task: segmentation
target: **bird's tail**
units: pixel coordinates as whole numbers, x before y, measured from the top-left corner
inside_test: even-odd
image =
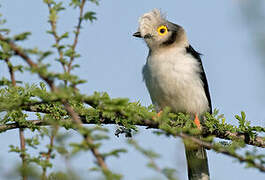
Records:
[[[188,169],[188,174],[189,180],[208,180],[210,179],[207,156],[205,148],[204,148],[200,146],[192,146],[189,141],[189,144],[188,142],[184,142]]]

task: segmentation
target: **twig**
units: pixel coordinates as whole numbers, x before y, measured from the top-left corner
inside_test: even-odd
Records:
[[[27,166],[27,164],[25,156],[25,151],[26,151],[25,147],[25,143],[24,130],[23,128],[20,128],[19,131],[20,144],[21,154],[20,154],[22,161],[22,165],[23,169],[22,174],[22,178],[23,180],[27,180],[27,177],[25,173],[23,173],[25,170]]]
[[[73,53],[75,50],[76,46],[78,42],[78,38],[80,33],[81,26],[83,19],[83,11],[86,0],[82,0],[80,7],[79,6],[80,12],[77,26],[76,27],[75,36],[74,41],[72,47]],[[72,68],[72,64],[74,59],[74,55],[75,54],[71,55],[70,61],[68,65],[68,69],[67,71],[69,74]]]
[[[50,142],[47,153],[45,153],[46,161],[48,161],[49,163],[53,149],[54,139],[56,135],[58,130],[58,126],[56,126],[52,131],[51,137],[50,138]],[[45,180],[47,179],[46,175],[47,167],[43,167],[42,169],[43,169],[42,175],[42,179]]]
[[[155,158],[157,158],[156,154],[152,151],[142,148],[135,140],[130,139],[129,138],[128,143],[133,146],[136,150],[147,158],[149,162],[148,166],[157,172],[161,174],[167,178],[169,180],[175,180],[173,173],[166,173],[165,169],[164,168],[160,168],[156,162],[155,163]]]
[[[247,136],[246,135],[239,132],[232,132],[228,131],[224,132],[215,131],[214,133],[213,131],[213,135],[214,135],[219,138],[228,140],[232,140],[236,139],[244,141],[246,144],[251,145],[258,147],[265,148],[265,138],[263,137],[257,136],[253,139],[251,139]],[[206,131],[205,134],[210,133]]]
[[[98,164],[102,169],[104,174],[108,172],[109,171],[107,165],[105,164],[103,156],[99,153],[98,149],[94,147],[92,147],[90,148],[92,153],[96,159]],[[72,108],[68,103],[64,103],[64,105],[66,110],[72,118],[74,121],[79,127],[80,128],[82,127],[83,123],[81,120],[79,116]],[[88,136],[83,137],[85,138],[89,145],[90,144],[94,144],[93,139],[90,137]]]
[[[26,150],[25,145],[25,141],[24,132],[23,128],[19,128],[19,132],[20,146],[20,151],[21,149],[20,155],[22,162],[23,171],[22,172],[22,178],[23,180],[27,180],[27,177],[24,172],[26,168],[27,164],[26,163],[25,152]],[[16,87],[16,82],[15,78],[14,71],[13,67],[8,58],[6,58],[5,61],[8,67],[11,81],[13,86]]]
[[[6,58],[5,61],[8,67],[11,81],[13,86],[14,86],[15,88],[16,84],[14,73],[13,67],[8,58]]]
[[[258,169],[262,172],[265,172],[265,167],[262,165],[255,162],[254,160],[245,158],[244,157],[239,155],[240,154],[233,153],[224,148],[217,147],[210,143],[203,141],[200,139],[193,136],[188,135],[184,133],[180,133],[176,135],[183,138],[190,140],[195,143],[201,146],[206,148],[215,150],[217,152],[227,155],[231,157],[233,157],[237,159],[241,162],[247,162],[249,163]]]
[[[56,45],[56,48],[59,55],[59,60],[63,68],[64,72],[68,71],[66,69],[65,63],[63,63],[63,53],[60,47],[59,46],[60,39],[57,33],[56,28],[56,22],[57,24],[56,20],[49,20],[49,22],[51,26],[51,31],[54,37]],[[52,9],[51,4],[49,1],[47,4],[48,5],[49,13],[50,14],[52,13]]]

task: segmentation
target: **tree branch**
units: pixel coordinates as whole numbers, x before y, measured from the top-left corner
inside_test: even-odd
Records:
[[[205,131],[202,133],[205,135],[214,135],[219,138],[227,140],[232,140],[237,139],[246,142],[246,144],[258,147],[265,148],[265,142],[264,137],[260,137],[258,136],[253,140],[246,141],[246,139],[250,139],[243,134],[237,132],[233,133],[228,131],[226,132],[218,132],[216,131],[212,133]],[[140,126],[144,126],[149,128],[158,129],[159,129],[159,123],[156,122],[151,120],[146,120],[142,119],[144,120],[139,120],[139,122],[132,125]],[[12,123],[4,125],[0,125],[0,132],[1,132],[22,127],[23,128],[29,128],[29,126],[20,126],[16,123]],[[48,122],[46,122],[42,120],[28,120],[29,124],[32,124],[38,126],[45,126],[52,125]],[[102,118],[101,116],[100,120],[100,124],[111,124],[115,125],[117,123],[112,120],[107,118]],[[85,117],[82,117],[81,120],[83,124],[98,124],[99,122],[92,120],[88,122],[86,121]],[[65,119],[64,119],[60,121],[63,122],[69,122],[69,120]]]
[[[213,145],[213,144],[203,141],[200,139],[196,137],[187,135],[188,134],[182,133],[177,134],[177,136],[184,138],[182,139],[186,139],[190,140],[195,143],[199,145],[208,149],[212,149],[216,151],[217,152],[224,154],[237,159],[241,162],[245,162],[249,163],[258,169],[262,172],[265,172],[265,167],[262,165],[257,163],[252,159],[248,159],[244,157],[239,155],[240,154],[233,153],[224,148],[218,147]]]
[[[235,139],[243,141],[247,144],[250,145],[258,147],[265,148],[265,138],[263,137],[257,136],[253,139],[249,138],[249,136],[240,132],[220,131],[216,130],[212,132],[211,133],[208,129],[204,128],[202,132],[202,135],[213,135],[221,139],[230,140],[235,140]],[[133,124],[133,125],[142,126],[148,126],[146,127],[151,128],[158,129],[160,124],[152,120],[146,119],[141,119],[137,121],[139,122]],[[25,106],[23,109],[27,111],[34,112],[51,113],[42,109],[39,109],[35,106]],[[116,124],[115,122],[107,118],[105,118],[101,117],[100,123],[103,124]],[[90,104],[93,108],[97,108],[97,105],[93,103],[95,102],[85,101],[86,103]],[[2,128],[4,131],[9,129],[8,127],[4,128],[5,127],[0,126],[0,132]],[[87,124],[96,124],[99,122],[93,121],[91,121]],[[87,123],[83,117],[82,122],[86,124]]]
[[[99,153],[98,149],[94,147],[90,147],[91,151],[96,159],[98,164],[102,169],[104,174],[108,172],[109,171],[107,165],[105,164],[103,156]],[[79,116],[68,103],[65,102],[64,105],[66,110],[72,118],[74,122],[78,125],[78,128],[82,128],[83,124]],[[93,139],[89,136],[85,135],[84,137],[88,143],[89,144],[94,144]]]
[[[54,37],[57,51],[59,55],[59,60],[63,68],[64,72],[68,71],[66,69],[66,68],[63,58],[63,53],[59,45],[60,39],[57,33],[56,28],[56,19],[54,20],[50,19],[49,22],[51,26],[51,32]],[[49,10],[49,13],[51,16],[52,12],[51,2],[47,1],[47,5]]]
[[[13,67],[8,58],[6,58],[5,61],[8,67],[11,81],[13,86],[15,87],[16,86],[16,82],[14,72]]]
[[[239,132],[221,131],[216,130],[212,132],[211,132],[204,128],[202,134],[203,135],[213,135],[220,139],[231,140],[237,139],[238,140],[244,141],[246,144],[258,147],[265,148],[265,138],[263,137],[257,136],[253,139],[249,138],[248,136],[244,134]],[[50,113],[50,111],[45,110],[38,107],[37,105],[45,104],[49,104],[54,102],[58,102],[61,100],[54,100],[50,102],[37,102],[26,104],[20,106],[23,110],[31,112]],[[133,125],[141,126],[145,126],[149,128],[151,128],[158,129],[159,125],[160,124],[150,119],[139,119],[136,124],[135,122]],[[0,125],[0,131],[6,131],[12,129],[19,128],[19,126],[14,123],[15,124],[4,125]],[[116,124],[115,122],[110,119],[106,118],[100,117],[100,122],[102,124]],[[96,109],[98,105],[92,100],[85,100],[84,102],[92,107]],[[93,121],[87,122],[84,117],[80,117],[82,118],[82,123],[87,124],[98,124],[99,122]],[[34,120],[36,121],[31,122],[37,125],[50,125],[38,120]]]
[[[233,157],[237,159],[241,162],[245,162],[249,163],[260,170],[260,171],[265,172],[265,167],[260,164],[257,163],[251,159],[244,158],[244,157],[234,153],[230,152],[224,148],[217,147],[210,143],[204,141],[196,137],[188,135],[189,134],[183,133],[176,133],[175,135],[185,139],[188,139],[197,144],[206,148],[211,149],[212,149],[217,152]],[[145,126],[153,128],[158,129],[158,124],[148,120],[146,120],[146,121],[142,123],[141,123],[136,124],[140,126]],[[97,159],[97,160],[101,167],[105,167],[105,164],[99,153],[96,149],[94,150],[91,149],[92,152]],[[4,131],[8,129],[12,129],[19,128],[19,125],[15,123],[10,124],[6,125],[1,125],[0,127],[0,131]],[[44,126],[51,125],[50,123],[40,120],[30,120],[29,123],[38,126]],[[87,123],[85,119],[79,119],[78,122],[80,121],[84,124],[99,124],[93,121],[88,122]],[[110,120],[104,120],[102,124],[114,124],[116,123]],[[62,122],[69,122],[69,119],[63,119]],[[71,113],[73,113],[71,109],[68,109],[70,107],[66,107]],[[93,141],[88,140],[88,142],[93,143]],[[23,128],[27,128],[27,126],[22,126]],[[237,134],[233,134],[234,137]],[[242,138],[241,135],[240,138]]]
[[[27,164],[26,162],[25,151],[26,151],[25,142],[24,132],[23,128],[19,128],[19,133],[20,147],[20,151],[21,149],[20,155],[22,162],[22,166],[24,170],[22,171],[22,178],[23,180],[27,180],[27,176],[23,172],[26,168]],[[5,61],[8,67],[9,71],[10,77],[13,87],[16,87],[16,83],[14,71],[13,65],[11,63],[7,57],[5,60]]]
[[[23,173],[24,170],[26,169],[27,165],[27,164],[25,156],[25,150],[26,152],[25,143],[24,130],[23,128],[19,128],[19,132],[20,144],[21,153],[20,154],[22,162],[22,165],[23,169],[24,169],[22,172],[22,178],[23,180],[27,180],[27,178],[26,174]]]
[[[80,12],[77,27],[76,25],[76,29],[74,41],[72,47],[73,53],[75,50],[76,46],[78,42],[78,38],[80,33],[81,26],[83,19],[83,12],[86,0],[82,0],[80,7],[79,6]],[[75,54],[71,55],[70,61],[68,65],[68,69],[67,71],[69,74],[72,68],[72,64],[74,59],[74,55]]]
[[[50,141],[47,153],[44,153],[44,154],[46,157],[46,161],[49,162],[50,162],[50,159],[53,151],[54,143],[54,139],[56,135],[58,130],[58,126],[56,126],[52,131],[52,133],[50,137]],[[47,169],[46,165],[45,167],[42,167],[43,172],[42,173],[42,179],[45,180],[47,179],[47,174],[46,176]]]

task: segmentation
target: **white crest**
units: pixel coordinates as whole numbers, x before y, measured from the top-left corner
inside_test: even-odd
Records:
[[[156,9],[154,9],[150,12],[146,13],[142,16],[139,19],[139,31],[143,37],[145,35],[148,33],[152,33],[152,32],[156,26],[166,21],[165,16],[161,14],[160,10]]]

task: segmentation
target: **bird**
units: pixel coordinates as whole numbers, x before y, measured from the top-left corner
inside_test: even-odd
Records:
[[[182,26],[173,23],[167,20],[165,15],[161,13],[159,9],[153,9],[153,10],[142,15],[139,19],[139,24],[138,31],[132,35],[143,39],[149,49],[146,63],[143,68],[142,72],[144,81],[148,90],[153,104],[159,115],[165,107],[169,107],[174,114],[180,112],[190,114],[198,128],[201,128],[201,123],[203,120],[203,115],[207,112],[212,113],[212,107],[208,84],[201,58],[201,54],[196,51],[189,43],[186,32]],[[189,180],[210,180],[207,156],[206,151],[203,147],[199,146],[190,149],[184,140],[185,151],[187,162]]]

